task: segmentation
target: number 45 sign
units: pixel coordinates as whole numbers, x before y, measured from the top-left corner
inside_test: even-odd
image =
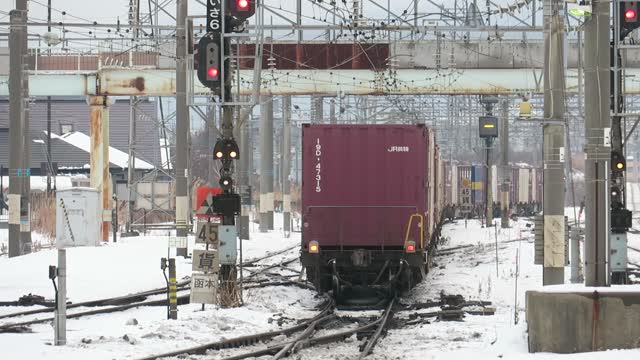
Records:
[[[199,222],[197,227],[196,238],[196,243],[199,243],[211,245],[217,248],[218,246],[218,224],[207,222]]]

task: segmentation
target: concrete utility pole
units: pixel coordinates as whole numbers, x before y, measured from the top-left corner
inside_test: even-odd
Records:
[[[47,193],[50,193],[52,190],[52,174],[53,164],[51,148],[51,96],[47,96],[47,166]],[[51,30],[51,0],[48,0],[47,16],[47,20],[48,24],[47,30],[50,34]]]
[[[312,104],[314,112],[313,113],[314,117],[313,118],[313,123],[318,124],[324,123],[323,122],[323,97],[318,95],[317,95],[313,97],[313,104]]]
[[[188,14],[188,0],[176,0],[177,11],[176,16],[176,159],[175,163],[176,175],[176,225],[178,244],[176,255],[186,257],[187,255],[187,242],[188,226],[190,213],[189,204],[189,188],[187,179],[189,170],[188,165],[189,144],[188,143],[190,127],[189,110],[187,105],[186,72],[186,18]]]
[[[492,226],[493,222],[493,184],[492,173],[491,156],[490,158],[491,151],[491,147],[494,139],[487,138],[486,141],[486,187],[485,191],[486,197],[486,219],[485,226],[488,227]]]
[[[22,182],[22,197],[24,201],[21,202],[21,254],[31,253],[31,238],[30,203],[31,149],[30,126],[29,103],[29,85],[27,69],[28,65],[26,60],[28,55],[28,38],[27,27],[23,26],[21,34],[23,63],[23,123],[22,130],[23,142],[22,147],[23,155],[23,159],[22,169],[24,178]],[[20,11],[24,11],[24,25],[28,20],[28,0],[16,0],[16,9]]]
[[[261,118],[260,131],[260,154],[261,158],[260,191],[260,232],[266,232],[273,229],[273,212],[274,208],[273,177],[273,132],[274,128],[273,123],[273,100],[271,96],[262,96],[260,103]]]
[[[545,16],[545,29],[544,118],[546,122],[543,126],[543,156],[544,160],[543,199],[544,227],[543,235],[544,252],[543,285],[564,284],[565,249],[565,227],[564,206],[565,190],[563,158],[564,146],[565,102],[564,43],[563,4],[556,0],[546,0],[544,4],[547,16]]]
[[[58,287],[58,291],[56,301],[56,307],[54,315],[54,342],[56,346],[66,345],[67,341],[66,336],[66,319],[67,315],[66,313],[67,307],[66,303],[67,295],[67,287],[66,283],[67,277],[67,272],[66,249],[58,249],[58,265],[57,269]]]
[[[501,170],[502,174],[501,195],[500,199],[501,205],[501,228],[509,228],[509,216],[508,212],[509,208],[509,191],[511,183],[511,170],[509,166],[509,97],[507,96],[502,102],[502,121],[501,144],[501,151],[502,155],[501,160]]]
[[[493,145],[494,137],[485,137],[486,159],[486,172],[485,176],[486,180],[485,189],[485,224],[487,227],[492,226],[493,220],[493,203],[491,163],[491,149]],[[485,107],[486,116],[493,116],[494,105],[499,101],[496,96],[482,96],[480,101]]]
[[[330,102],[330,123],[333,124],[337,124],[336,111],[336,99],[334,98],[332,98]]]
[[[238,223],[238,235],[242,240],[250,240],[250,231],[249,227],[250,223],[249,215],[251,208],[251,197],[252,193],[251,188],[251,166],[250,162],[251,152],[250,132],[249,127],[250,126],[249,121],[251,114],[247,112],[247,118],[243,119],[240,119],[241,124],[238,130],[239,136],[240,159],[238,165],[238,177],[239,188],[241,196],[242,204],[241,214]]]
[[[137,192],[134,184],[135,180],[135,158],[136,136],[136,128],[137,112],[136,108],[138,100],[137,97],[130,97],[130,112],[129,135],[129,146],[128,172],[127,176],[128,182],[128,188],[129,196],[127,209],[128,215],[126,229],[127,234],[131,234],[133,230],[132,225],[134,221],[134,212],[135,200]]]
[[[20,216],[23,199],[22,191],[23,139],[22,131],[24,118],[24,107],[25,103],[24,94],[24,45],[22,39],[26,21],[26,10],[12,10],[10,14],[11,27],[9,36],[10,56],[10,72],[9,81],[10,103],[10,148],[9,171],[10,179],[8,200],[9,212],[8,224],[9,228],[9,257],[14,257],[22,254]]]
[[[291,97],[286,95],[283,99],[283,142],[281,158],[283,172],[282,170],[283,218],[283,229],[287,237],[289,236],[291,229],[291,208],[290,185],[291,159]]]
[[[610,3],[603,0],[592,0],[592,16],[587,18],[585,22],[585,98],[591,100],[586,102],[586,116],[585,129],[586,147],[585,176],[585,191],[586,195],[585,204],[585,286],[606,286],[610,285],[608,256],[610,227],[609,222],[610,211],[609,196],[609,164],[611,154],[609,144],[605,144],[605,131],[611,127],[610,110],[610,31],[609,27],[610,19]]]

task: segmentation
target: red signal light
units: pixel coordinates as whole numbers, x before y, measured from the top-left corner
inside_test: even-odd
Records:
[[[627,9],[624,14],[625,18],[625,19],[630,20],[634,19],[637,17],[637,13],[635,9]],[[240,1],[242,0],[238,0]]]
[[[208,69],[207,74],[210,77],[215,78],[217,77],[219,72],[217,68],[213,67],[212,67]]]
[[[236,5],[237,3],[237,9],[241,11],[248,11],[249,9],[249,4],[250,6],[249,0],[237,0]]]
[[[413,241],[411,241],[407,243],[405,248],[407,253],[414,253],[415,251],[415,245]]]

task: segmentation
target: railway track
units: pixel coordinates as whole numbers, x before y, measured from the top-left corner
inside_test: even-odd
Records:
[[[336,331],[331,327],[335,326],[335,321],[330,321],[336,319],[340,321],[335,314],[328,314],[312,322],[308,322],[306,327],[293,339],[275,344],[270,344],[263,348],[227,357],[223,360],[237,360],[255,358],[263,356],[272,356],[272,359],[279,359],[290,356],[300,350],[316,346],[344,341],[349,338],[355,335],[367,338],[359,348],[359,354],[358,359],[362,359],[371,353],[375,345],[389,325],[389,321],[392,315],[392,311],[396,304],[396,298],[392,298],[389,302],[383,312],[374,320],[368,321],[366,324],[349,329],[340,331]],[[312,336],[320,330],[328,331],[333,330],[331,333],[319,336]],[[351,321],[343,321],[343,325],[351,324]]]
[[[134,308],[148,306],[167,306],[167,299],[160,299],[158,300],[151,300],[116,306],[103,308],[75,313],[67,314],[67,319],[76,319],[81,317],[118,312],[128,310]],[[26,329],[27,326],[53,321],[55,317],[51,316],[49,317],[14,323],[9,323],[0,325],[0,333],[7,332],[20,332]],[[189,303],[189,294],[178,296],[178,304],[185,304]]]
[[[127,310],[138,307],[151,306],[166,306],[167,299],[152,300],[146,301],[149,296],[165,294],[167,290],[165,286],[128,295],[68,304],[66,309],[71,309],[83,307],[106,307],[101,309],[91,310],[68,314],[67,318],[71,319],[100,314],[104,314]],[[247,289],[274,286],[297,286],[305,288],[313,288],[309,285],[302,282],[289,280],[278,274],[268,274],[273,279],[260,282],[245,282]],[[52,321],[53,317],[34,319],[25,321],[8,323],[0,325],[0,333],[12,331],[12,329],[22,329],[31,325]],[[54,312],[54,307],[43,308],[0,315],[0,320]],[[295,245],[263,256],[246,261],[242,266],[255,266],[258,262],[289,252],[299,246]],[[283,267],[290,271],[295,271],[285,266],[293,262],[298,258],[291,258],[276,264],[268,265],[252,273],[249,278],[256,277],[278,267]],[[191,280],[187,278],[177,283],[177,292],[188,290]],[[178,296],[178,305],[189,304],[189,293]]]
[[[212,342],[197,346],[174,351],[161,354],[153,355],[138,359],[139,360],[151,360],[169,357],[175,357],[191,355],[204,355],[207,351],[214,350],[233,349],[251,345],[271,340],[279,335],[283,335],[287,336],[308,329],[311,324],[325,321],[333,316],[333,309],[334,305],[333,300],[327,298],[324,303],[320,306],[320,310],[317,315],[309,319],[304,320],[295,325],[288,328],[228,339]]]

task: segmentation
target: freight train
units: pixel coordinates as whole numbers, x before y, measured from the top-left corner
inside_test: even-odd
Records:
[[[487,167],[483,165],[476,165],[458,164],[454,162],[444,163],[445,191],[445,203],[451,206],[447,209],[453,211],[456,217],[462,217],[466,214],[461,210],[464,208],[463,199],[464,188],[468,188],[468,197],[470,209],[469,216],[478,216],[486,206]],[[542,169],[523,163],[509,165],[510,173],[509,193],[508,198],[510,214],[530,216],[541,211],[543,175]],[[499,176],[499,168],[493,164],[490,171],[492,202],[496,209],[501,209],[502,202],[500,188],[502,180]],[[450,211],[446,216],[451,217]]]
[[[396,290],[405,290],[420,282],[429,269],[430,261],[444,219],[460,208],[462,187],[469,187],[468,201],[479,209],[484,207],[486,176],[486,167],[460,164],[444,161],[436,144],[433,129],[423,125],[319,125],[304,124],[302,128],[302,170],[301,201],[302,225],[301,260],[308,278],[320,292],[332,291],[337,298],[347,286],[384,287]],[[520,163],[512,167],[511,204],[541,202],[542,171]],[[490,172],[494,186],[494,203],[499,203],[497,170],[494,166]]]
[[[308,280],[313,282],[319,292],[331,291],[338,298],[344,286],[386,286],[403,289],[410,288],[422,279],[429,267],[430,256],[437,238],[445,204],[445,165],[440,156],[433,129],[422,125],[316,125],[304,124],[302,130],[302,234],[301,261],[306,271]]]

